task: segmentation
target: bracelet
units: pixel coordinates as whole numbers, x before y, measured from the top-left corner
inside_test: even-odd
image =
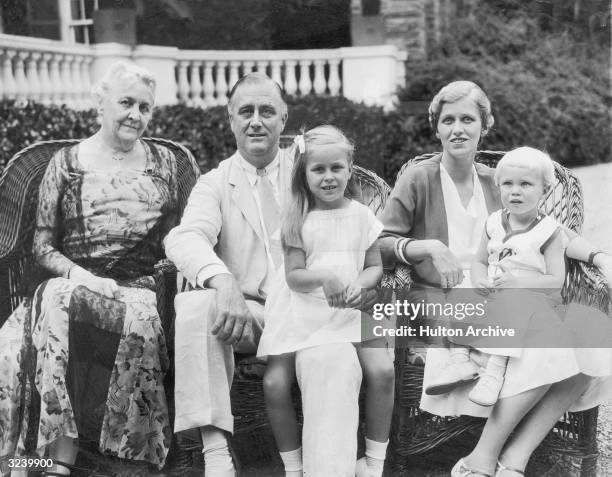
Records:
[[[414,238],[402,238],[397,240],[395,246],[395,251],[396,257],[406,264],[411,264],[410,260],[406,257],[405,252],[405,247],[411,242],[415,240]]]
[[[593,261],[596,255],[597,255],[605,252],[601,250],[597,250],[599,251],[594,251],[589,254],[587,262],[589,265],[593,266]]]

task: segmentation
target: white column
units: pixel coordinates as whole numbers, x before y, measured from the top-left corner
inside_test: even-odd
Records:
[[[261,61],[257,61],[257,71],[262,73],[266,74],[266,69],[269,62],[264,60],[259,60]]]
[[[341,48],[343,76],[343,95],[349,99],[371,105],[377,105],[392,109],[395,95],[398,84],[398,61],[405,60],[405,52],[399,52],[395,46],[391,45],[375,46]]]
[[[253,68],[255,63],[252,61],[251,61],[248,60],[243,62],[243,76],[245,76],[253,71]]]
[[[131,56],[134,62],[140,66],[147,69],[152,73],[156,80],[155,100],[157,105],[161,105],[176,104],[178,100],[178,85],[176,77],[176,71],[179,57],[179,52],[178,48],[172,47],[143,45],[139,45],[134,48]],[[129,46],[126,53],[130,52]]]
[[[213,106],[217,103],[214,97],[215,87],[212,71],[214,65],[214,61],[206,61],[204,65],[204,84],[203,88],[204,94],[204,102],[205,106]]]
[[[57,0],[58,11],[60,24],[60,35],[61,41],[65,42],[74,43],[75,39],[74,33],[69,26],[69,22],[71,21],[72,17],[70,0]]]
[[[326,88],[326,83],[324,73],[324,66],[325,60],[314,60],[314,68],[315,68],[313,85],[315,93],[318,95],[322,95],[325,94]]]
[[[42,58],[40,62],[39,79],[40,83],[40,101],[44,104],[50,104],[52,95],[51,81],[49,73],[49,62],[52,58],[52,54],[48,53],[43,53]]]
[[[216,67],[216,83],[217,105],[226,105],[228,102],[227,93],[228,95],[228,88],[225,75],[228,62],[226,61],[218,61]]]
[[[27,80],[25,75],[24,66],[24,60],[28,57],[28,52],[23,50],[17,52],[14,65],[15,71],[14,75],[15,79],[16,87],[16,96],[18,100],[27,100],[29,91]]]
[[[178,69],[178,92],[179,100],[183,103],[190,104],[189,91],[190,89],[187,72],[187,69],[189,65],[189,61],[180,61]]]
[[[6,49],[4,55],[2,77],[3,89],[4,97],[10,99],[15,99],[17,92],[17,87],[13,73],[12,59],[15,55],[17,51]]]
[[[84,86],[81,72],[82,70],[81,66],[85,58],[77,54],[72,64],[72,78],[75,92],[74,97],[75,103],[75,107],[79,109],[85,109],[87,106],[86,95],[86,91]]]
[[[271,78],[276,82],[282,87],[282,77],[281,72],[282,60],[272,60],[271,63]]]
[[[299,91],[301,95],[306,95],[310,93],[312,88],[312,83],[311,83],[309,67],[312,60],[299,60],[300,68],[300,78],[298,86],[299,87]]]
[[[204,103],[201,96],[202,92],[202,83],[200,79],[200,69],[202,65],[202,61],[191,61],[191,73],[190,77],[191,95],[191,103],[195,106],[200,106]]]
[[[295,95],[297,88],[297,84],[295,72],[297,61],[293,60],[285,60],[285,92],[289,95]]]
[[[38,61],[41,56],[41,52],[31,52],[29,57],[26,63],[26,74],[29,90],[29,98],[35,101],[40,102],[41,98],[41,86],[39,77],[38,72]]]
[[[239,79],[239,74],[238,70],[240,65],[240,61],[231,61],[230,63],[230,67],[229,82],[228,87],[230,91]]]
[[[72,95],[73,91],[73,86],[71,76],[71,64],[74,58],[74,55],[64,55],[63,60],[60,65],[60,71],[62,83],[62,92],[63,102],[69,107],[73,107]]]
[[[97,106],[93,100],[91,93],[92,87],[91,75],[90,73],[93,61],[94,61],[93,57],[86,56],[83,61],[81,65],[81,74],[84,91],[85,107],[95,107]]]
[[[329,75],[328,84],[330,95],[335,96],[339,95],[341,85],[339,71],[340,60],[336,59],[329,59]]]
[[[60,74],[59,63],[62,57],[62,54],[53,54],[51,60],[50,67],[51,89],[51,97],[52,103],[57,105],[61,104],[62,96],[61,89],[62,91],[62,82]]]

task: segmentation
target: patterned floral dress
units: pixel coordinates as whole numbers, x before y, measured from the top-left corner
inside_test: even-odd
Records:
[[[41,272],[53,277],[38,286],[32,296],[19,306],[0,330],[0,457],[36,452],[42,455],[48,445],[61,436],[99,441],[99,451],[122,458],[147,461],[161,468],[165,461],[171,437],[163,380],[169,363],[163,329],[157,312],[152,273],[155,262],[164,256],[162,239],[178,220],[175,158],[168,149],[143,143],[146,153],[145,172],[119,168],[114,172],[84,168],[79,161],[79,145],[60,150],[51,160],[41,183],[33,251]],[[98,276],[115,279],[119,285],[119,298],[109,299],[66,278],[75,264]]]

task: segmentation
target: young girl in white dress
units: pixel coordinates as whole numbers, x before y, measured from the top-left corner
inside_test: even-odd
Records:
[[[281,231],[285,268],[277,274],[275,284],[266,301],[265,324],[258,351],[259,356],[269,356],[264,385],[268,415],[288,477],[302,476],[301,448],[297,421],[290,393],[295,379],[295,352],[308,347],[336,343],[354,342],[367,385],[366,402],[366,457],[357,462],[357,475],[361,477],[381,477],[383,468],[393,407],[394,375],[393,363],[383,339],[361,342],[362,318],[366,329],[371,318],[359,310],[362,291],[376,287],[382,275],[381,257],[376,242],[383,226],[367,207],[351,199],[351,185],[353,146],[339,129],[331,126],[319,126],[296,138],[296,156],[291,185],[291,202],[285,213]]]
[[[470,400],[482,406],[491,406],[496,403],[502,388],[509,357],[521,357],[521,345],[528,339],[546,341],[548,330],[559,327],[561,321],[552,308],[551,298],[544,293],[532,292],[533,289],[554,291],[560,289],[565,279],[564,251],[560,225],[552,218],[540,213],[540,204],[554,182],[554,167],[548,155],[531,147],[521,147],[506,154],[500,161],[496,169],[494,179],[500,191],[503,208],[490,215],[486,220],[484,234],[471,271],[472,286],[485,296],[501,288],[513,288],[532,289],[521,292],[514,291],[509,295],[490,295],[486,325],[498,325],[502,328],[513,328],[517,335],[515,348],[475,348],[490,354],[484,372],[468,395]],[[469,359],[470,348],[460,339],[451,338],[449,366],[427,387],[426,392],[431,395],[446,393],[458,385],[477,378],[477,368]],[[538,334],[538,330],[543,330],[545,336]]]

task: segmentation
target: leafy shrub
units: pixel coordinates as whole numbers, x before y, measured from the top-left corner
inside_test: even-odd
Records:
[[[310,96],[301,98],[288,98],[290,116],[284,132],[293,135],[303,127],[311,128],[319,124],[334,124],[341,128],[356,144],[356,162],[384,175],[383,160],[385,148],[388,117],[381,109],[354,103],[344,98],[325,98]],[[0,169],[19,150],[37,141],[70,138],[86,138],[98,129],[95,111],[91,110],[77,112],[64,107],[46,106],[30,102],[24,106],[16,105],[14,101],[0,101],[0,152]],[[205,109],[189,107],[182,105],[157,107],[146,135],[168,138],[181,143],[191,150],[203,171],[216,167],[219,161],[233,154],[236,148],[235,140],[230,129],[226,107],[216,107]]]
[[[611,98],[610,91],[609,68],[610,63],[609,50],[597,42],[581,43],[565,34],[543,33],[536,19],[530,17],[523,7],[515,9],[503,16],[486,2],[482,2],[474,18],[456,19],[437,50],[433,52],[427,61],[409,64],[407,70],[407,86],[400,96],[402,103],[395,113],[405,119],[405,134],[415,142],[404,146],[410,156],[414,152],[427,150],[429,139],[425,108],[412,114],[404,108],[406,104],[422,104],[430,100],[440,88],[449,82],[459,79],[471,80],[479,84],[490,98],[496,123],[482,144],[481,148],[505,150],[523,145],[528,145],[545,150],[557,161],[567,166],[587,165],[611,160],[609,135]],[[389,176],[399,166],[398,155],[393,155],[387,167]]]

